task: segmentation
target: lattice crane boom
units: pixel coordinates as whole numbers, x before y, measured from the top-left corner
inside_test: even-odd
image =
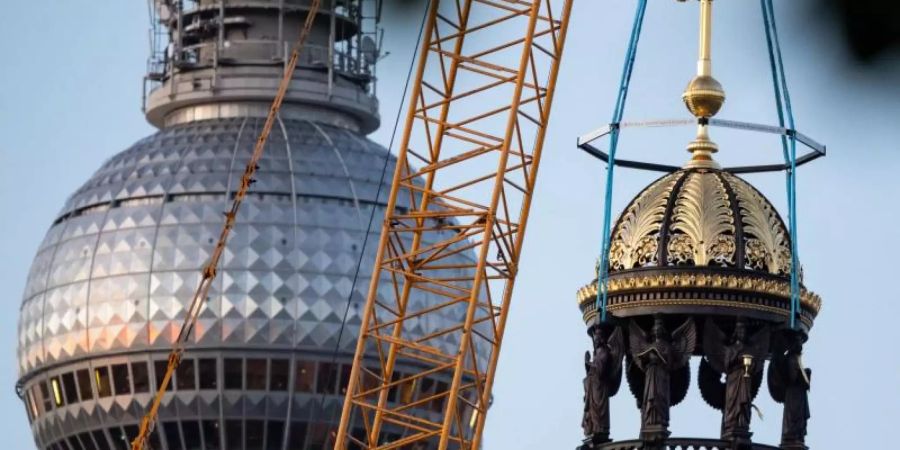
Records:
[[[201,311],[210,288],[216,276],[218,264],[225,249],[229,235],[234,226],[238,211],[249,190],[270,133],[273,127],[299,61],[301,51],[311,30],[320,7],[321,0],[312,0],[300,34],[289,59],[285,66],[285,71],[261,132],[255,144],[251,158],[242,175],[239,186],[229,210],[224,213],[225,219],[222,230],[209,260],[203,269],[200,283],[196,290],[169,355],[165,372],[148,410],[142,419],[138,434],[131,443],[132,450],[144,450],[157,419],[160,405],[174,373],[180,362],[191,333]]]
[[[367,449],[417,448],[416,443],[437,444],[438,448],[479,449],[503,337],[572,6],[572,0],[432,0],[427,18],[412,93],[356,350],[334,449],[343,450],[350,445]],[[426,380],[443,380],[433,392],[414,392]],[[440,299],[425,305],[409,301],[419,294]],[[415,368],[400,374],[395,370],[399,358]],[[398,198],[408,197],[409,209],[397,209]],[[426,405],[440,405],[440,413],[422,412]],[[471,261],[459,263],[460,255],[476,255]],[[409,395],[390,395],[405,387]],[[412,328],[426,328],[425,336]],[[502,105],[489,104],[500,97]],[[362,423],[362,432],[352,429]]]

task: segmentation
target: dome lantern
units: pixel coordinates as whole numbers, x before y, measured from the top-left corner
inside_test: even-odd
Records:
[[[714,119],[726,100],[721,84],[711,74],[712,0],[700,0],[700,52],[697,73],[681,96],[697,123],[697,136],[687,147],[692,157],[681,167],[616,158],[616,148],[623,125],[621,118],[647,0],[640,0],[613,121],[607,133],[594,132],[579,139],[579,147],[607,163],[606,198],[604,206],[603,245],[596,278],[577,292],[577,300],[592,341],[592,351],[585,357],[583,443],[579,450],[651,449],[680,448],[776,449],[752,441],[750,409],[763,381],[765,362],[769,360],[767,380],[773,399],[785,405],[781,449],[805,450],[806,423],[809,418],[809,374],[799,356],[821,306],[820,298],[804,287],[796,245],[796,167],[825,154],[794,129],[770,0],[762,1],[781,124],[777,127]],[[710,125],[781,134],[785,164],[732,167],[721,167],[712,156],[720,149],[709,137]],[[722,412],[721,434],[717,439],[670,438],[670,409],[687,397],[693,370],[699,370],[696,377],[703,400]],[[621,378],[625,378],[641,412],[640,437],[634,441],[610,442],[610,397],[617,394]],[[666,173],[636,195],[614,221],[611,212],[613,171],[616,166]],[[782,170],[788,172],[788,225],[769,200],[738,174]],[[802,142],[817,152],[797,159],[796,142]],[[590,143],[609,134],[609,154],[598,149]],[[692,121],[648,121],[627,126],[682,124]],[[700,356],[698,365],[691,365],[692,356]]]

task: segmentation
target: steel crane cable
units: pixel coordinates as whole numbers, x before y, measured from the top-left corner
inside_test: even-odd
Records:
[[[138,434],[131,443],[132,450],[143,450],[155,425],[162,399],[185,350],[185,346],[195,325],[211,286],[216,276],[218,264],[225,249],[229,235],[234,226],[239,209],[251,186],[255,181],[253,177],[258,169],[258,163],[264,150],[268,138],[293,77],[304,44],[311,31],[321,0],[312,0],[301,32],[294,46],[263,128],[257,140],[250,160],[245,169],[230,209],[224,213],[225,221],[218,240],[208,262],[202,270],[200,283],[196,290],[169,355],[166,372],[160,381],[149,410],[142,419]]]
[[[612,116],[610,142],[609,159],[607,170],[605,193],[604,216],[602,234],[602,241],[597,278],[597,294],[596,307],[600,312],[600,322],[607,322],[608,280],[611,222],[615,157],[617,149],[621,121],[623,115],[643,22],[647,4],[647,0],[638,0],[635,16],[621,77],[615,108]]]
[[[348,294],[338,335],[331,357],[332,368],[337,360],[341,342],[346,326],[353,295],[360,275],[361,267],[369,240],[371,228],[375,218],[379,199],[383,190],[385,178],[390,161],[391,153],[404,110],[405,102],[411,82],[419,47],[423,38],[424,30],[432,0],[428,0],[425,4],[424,11],[413,53],[410,61],[402,94],[397,109],[387,152],[384,157],[380,178],[365,232],[350,290]],[[326,396],[326,392],[322,392],[318,401],[319,410],[323,409]],[[338,409],[334,410],[328,423],[333,423]]]
[[[781,135],[784,160],[788,168],[786,176],[786,188],[788,200],[788,207],[789,231],[791,242],[791,306],[790,327],[795,330],[797,315],[800,309],[799,263],[797,229],[796,186],[796,134],[794,120],[789,92],[786,80],[780,42],[778,36],[772,0],[760,0],[763,15],[767,45],[779,122],[780,127],[784,127],[787,121],[787,136]]]

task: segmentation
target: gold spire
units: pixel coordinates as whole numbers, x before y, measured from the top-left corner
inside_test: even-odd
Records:
[[[718,149],[717,145],[710,140],[708,133],[708,119],[716,114],[722,106],[725,100],[725,93],[720,83],[712,76],[711,59],[712,0],[700,0],[700,31],[699,54],[697,74],[690,82],[683,93],[682,97],[688,110],[698,119],[698,128],[697,137],[688,146],[688,151],[692,153],[692,157],[685,167],[690,168],[700,167],[711,168],[719,168],[718,164],[713,160],[712,156]]]

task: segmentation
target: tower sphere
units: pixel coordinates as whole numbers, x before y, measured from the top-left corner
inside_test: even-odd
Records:
[[[283,70],[283,52],[295,39],[310,3],[306,0],[281,2],[154,1],[161,22],[173,38],[161,60],[151,59],[149,80],[155,80],[146,102],[147,119],[161,129],[105,162],[67,201],[52,223],[34,258],[19,313],[18,390],[26,407],[37,448],[53,450],[127,449],[164,373],[166,361],[222,227],[237,186],[258,137]],[[254,182],[240,210],[213,283],[159,413],[159,422],[149,441],[153,450],[327,449],[340,414],[355,348],[395,163],[388,150],[365,137],[379,124],[372,63],[378,57],[359,45],[371,37],[353,25],[375,3],[352,0],[352,8],[325,1],[265,149]],[[451,381],[432,376],[400,385],[393,395],[426,398]],[[405,334],[424,337],[449,326],[434,319],[406,322]],[[408,413],[435,420],[445,401],[439,397]],[[457,337],[436,335],[427,342],[448,354],[459,349]],[[423,309],[440,301],[435,295],[412,296],[408,308]],[[455,267],[469,267],[472,255],[464,250],[456,255]],[[446,319],[456,324],[466,308],[446,308]],[[401,376],[411,363],[400,357],[394,375]],[[395,208],[407,210],[410,198],[399,197]],[[465,276],[456,269],[446,269],[448,278]],[[357,436],[363,428],[361,421],[350,425]],[[383,272],[380,282],[392,286],[389,275]]]
[[[380,183],[381,169],[387,150],[354,131],[319,122],[283,120],[271,137],[252,190],[242,207],[214,283],[160,414],[160,440],[196,442],[198,429],[209,449],[242,434],[248,450],[256,440],[282,438],[289,423],[296,448],[320,449],[343,396],[339,389],[348,376],[389,185]],[[205,119],[170,127],[140,141],[108,161],[72,195],[50,227],[31,268],[20,313],[19,338],[19,374],[39,449],[52,448],[63,440],[92,439],[130,440],[151,395],[218,234],[236,184],[248,159],[263,118]],[[436,323],[418,323],[416,327],[423,336],[441,327]],[[368,238],[357,282],[353,282],[367,232]],[[435,300],[416,296],[414,308]],[[349,299],[349,311],[342,337],[341,323]],[[377,216],[371,229],[366,229],[373,207]],[[455,349],[458,343],[445,341],[443,350]]]

